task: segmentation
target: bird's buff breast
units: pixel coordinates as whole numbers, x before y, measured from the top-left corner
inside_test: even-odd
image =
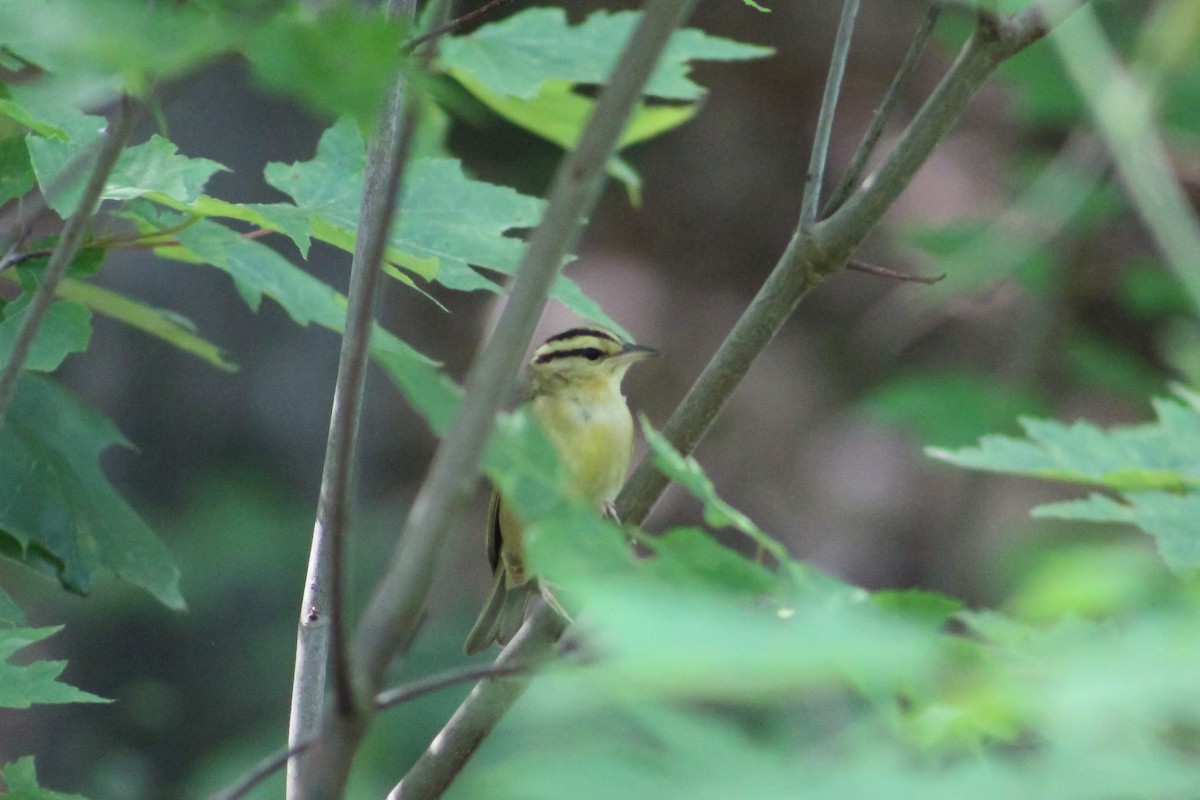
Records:
[[[598,510],[615,497],[623,482],[628,468],[632,446],[632,419],[623,397],[617,402],[589,403],[569,397],[537,399],[534,404],[534,412],[550,435],[563,465],[571,477],[571,484],[585,501]]]

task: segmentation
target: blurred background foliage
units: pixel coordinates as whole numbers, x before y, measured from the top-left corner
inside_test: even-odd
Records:
[[[970,611],[952,623],[975,635],[956,650],[931,632],[956,609],[924,595],[879,595],[913,611],[911,628],[881,627],[841,583],[820,593],[845,605],[788,600],[814,638],[766,658],[753,629],[737,642],[659,627],[706,598],[633,586],[617,597],[598,587],[590,608],[629,640],[608,643],[631,660],[624,694],[585,668],[540,679],[452,791],[454,797],[795,796],[800,784],[825,797],[958,797],[968,789],[990,797],[1101,796],[1182,791],[1197,759],[1195,587],[1172,577],[1141,532],[1028,515],[1031,506],[1064,496],[1061,487],[955,470],[926,457],[921,447],[963,448],[987,433],[1020,434],[1020,414],[1118,425],[1151,419],[1150,398],[1200,377],[1200,330],[1192,307],[1121,187],[1085,104],[1047,41],[1004,64],[858,254],[864,261],[946,278],[934,286],[896,283],[852,271],[835,275],[806,300],[742,385],[696,455],[723,497],[803,561],[856,587],[937,591],[1010,616]],[[97,282],[193,320],[240,369],[227,374],[133,330],[97,316],[87,354],[69,357],[57,376],[112,419],[138,452],[107,451],[106,473],[172,550],[189,610],[179,614],[114,581],[100,580],[86,599],[66,594],[30,570],[0,559],[0,582],[34,626],[66,625],[25,655],[68,660],[64,681],[115,703],[0,710],[0,764],[36,752],[41,783],[95,798],[204,797],[284,742],[297,614],[337,359],[337,336],[297,324],[270,302],[253,314],[235,298],[226,275],[130,249],[110,252]],[[625,183],[611,182],[568,272],[631,335],[665,353],[626,381],[630,401],[660,427],[781,253],[792,230],[840,4],[814,0],[767,3],[770,13],[708,0],[690,23],[714,35],[776,48],[774,57],[694,68],[708,94],[686,125],[621,153],[641,178],[636,206]],[[178,3],[198,24],[182,42],[146,30],[137,52],[111,49],[141,19],[108,2],[70,5],[80,16],[45,19],[11,47],[36,42],[79,103],[112,89],[88,82],[97,59],[132,83],[151,74],[164,128],[182,153],[222,163],[206,191],[236,203],[279,203],[263,166],[310,160],[334,113],[371,120],[399,32],[364,24],[350,11],[318,25],[252,1]],[[1200,187],[1200,16],[1191,0],[1101,1],[1093,7],[1120,56],[1146,87],[1174,170],[1194,207]],[[352,587],[362,603],[436,443],[428,427],[375,372],[365,415]],[[442,78],[429,87],[453,113],[430,112],[423,147],[451,152],[474,177],[541,197],[562,150],[512,124],[461,85]],[[846,164],[925,12],[922,2],[864,0],[834,132],[830,174]],[[460,377],[495,313],[495,296],[420,284],[435,299],[391,282],[380,307],[383,325]],[[396,681],[459,664],[461,643],[489,580],[477,535],[468,531],[446,557],[420,638]],[[381,797],[465,695],[466,687],[438,693],[381,716],[359,758],[349,797]],[[746,693],[722,698],[658,692],[688,665],[637,662],[638,642],[689,635]],[[884,139],[890,142],[946,69],[968,28],[964,16],[947,11]],[[701,524],[703,505],[673,486],[645,524],[648,531]],[[1020,686],[986,675],[991,645],[1046,668]],[[344,291],[348,255],[315,241],[305,269]],[[983,739],[1006,741],[1024,773],[971,758]],[[826,676],[846,662],[882,665],[853,689]],[[567,10],[572,22],[637,3],[578,1]],[[243,30],[202,23],[211,8],[242,15]],[[548,311],[539,334],[548,335],[575,318],[559,304]],[[955,695],[939,678],[971,673],[955,703],[923,702]],[[1121,677],[1137,672],[1155,692],[1122,694]],[[1142,735],[1167,738],[1172,758],[1151,749]],[[915,748],[903,764],[890,744],[899,736]],[[805,690],[771,694],[772,681],[790,680]],[[1040,731],[1044,762],[1021,732]],[[1127,636],[1104,639],[1104,626],[1119,620]],[[254,796],[281,796],[282,775]],[[203,58],[227,51],[232,36],[247,55]],[[589,731],[590,748],[562,730]],[[722,648],[754,659],[720,661]],[[640,625],[647,603],[663,613]],[[742,536],[721,539],[749,554]]]

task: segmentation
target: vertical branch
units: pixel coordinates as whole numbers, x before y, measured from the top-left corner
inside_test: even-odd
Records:
[[[335,388],[320,492],[300,615],[288,742],[292,746],[315,735],[324,705],[328,666],[332,648],[337,714],[352,715],[355,702],[347,656],[344,614],[344,556],[357,436],[361,413],[370,338],[383,260],[401,186],[403,169],[415,130],[414,105],[407,107],[404,75],[396,79],[371,139],[367,156],[356,243],[352,259],[347,312]],[[300,797],[304,757],[297,757],[288,764],[287,797]],[[401,11],[411,18],[415,13],[416,0],[406,0]]]
[[[815,222],[820,204],[820,195],[826,166],[834,116],[843,78],[854,27],[859,6],[859,0],[844,0],[843,8],[835,41],[830,68],[825,85],[803,194],[800,221],[802,227],[807,228]]]
[[[918,30],[870,123],[844,175],[830,195],[822,213],[827,216],[841,206],[857,186],[882,135],[885,126],[915,70],[916,66],[928,43],[943,8],[941,0],[932,0],[922,26]]]
[[[0,426],[16,388],[16,384],[35,337],[54,297],[57,288],[82,244],[108,179],[132,131],[134,120],[134,101],[125,95],[120,101],[113,120],[104,134],[89,178],[77,207],[66,223],[47,264],[42,279],[33,296],[25,319],[15,341],[11,358],[0,375]]]

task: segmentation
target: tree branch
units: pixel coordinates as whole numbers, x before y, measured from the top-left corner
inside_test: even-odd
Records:
[[[457,29],[471,21],[480,17],[496,9],[512,3],[516,0],[491,0],[483,5],[451,20],[405,42],[402,46],[403,50],[410,51],[423,44],[440,37]]]
[[[404,169],[415,131],[415,104],[406,105],[406,80],[402,74],[395,81],[370,142],[364,176],[364,188],[351,267],[347,312],[336,380],[324,466],[299,623],[288,742],[292,746],[315,735],[325,703],[326,675],[332,648],[336,694],[336,713],[352,717],[356,703],[347,657],[344,615],[344,552],[356,446],[376,299],[388,237],[394,218]],[[289,762],[287,798],[305,797],[307,757]],[[416,1],[408,0],[406,14],[415,16]]]
[[[914,72],[917,64],[927,45],[943,7],[941,0],[932,0],[923,23],[909,47],[881,103],[874,113],[871,121],[844,175],[830,195],[822,213],[826,216],[839,208],[856,188],[882,135],[885,126]]]
[[[0,376],[0,425],[3,425],[5,414],[16,388],[16,384],[37,332],[53,300],[56,289],[82,245],[108,179],[132,131],[135,115],[133,99],[125,95],[119,103],[113,120],[103,137],[89,178],[77,207],[66,223],[44,271],[41,281],[33,295],[27,314],[13,346],[12,356]]]
[[[475,361],[466,379],[464,396],[453,425],[435,455],[428,474],[413,503],[394,552],[364,614],[354,640],[352,663],[358,695],[380,686],[385,670],[418,623],[451,519],[470,491],[498,409],[512,388],[525,349],[566,255],[573,247],[602,187],[606,166],[636,104],[670,36],[694,6],[696,0],[649,0],[642,18],[634,32],[575,149],[565,158],[555,176],[545,217],[532,234],[496,332]],[[305,798],[340,798],[351,761],[369,721],[370,709],[359,707],[350,716],[327,716],[319,740],[307,755]]]
[[[476,685],[429,747],[418,759],[408,773],[389,794],[387,800],[431,800],[440,797],[499,719],[525,691],[534,674],[535,669],[527,669],[502,681],[488,679]],[[566,624],[565,620],[547,604],[540,604],[512,641],[501,652],[495,663],[498,668],[513,663],[535,665],[548,659]]]
[[[443,689],[468,682],[512,676],[527,671],[527,666],[515,661],[499,663],[455,669],[433,675],[381,692],[374,700],[375,711],[383,711]],[[307,737],[263,759],[252,770],[230,787],[210,796],[208,800],[240,800],[265,780],[282,768],[289,760],[305,751],[314,741]]]
[[[836,37],[829,71],[825,85],[802,200],[800,223],[803,227],[811,226],[816,220],[820,202],[820,196],[826,166],[834,116],[843,78],[859,4],[859,0],[844,0],[842,12]]]

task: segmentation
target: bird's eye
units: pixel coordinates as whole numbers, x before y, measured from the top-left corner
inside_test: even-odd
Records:
[[[600,359],[603,353],[597,348],[586,348],[583,352],[584,357],[591,361],[596,361]]]

